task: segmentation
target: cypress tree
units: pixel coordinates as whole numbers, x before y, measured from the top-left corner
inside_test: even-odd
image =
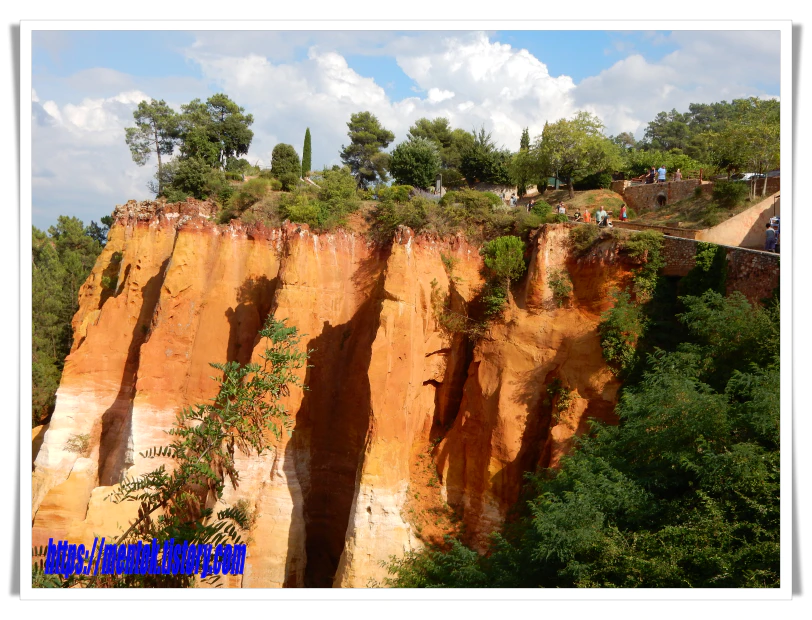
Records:
[[[306,130],[304,141],[302,163],[302,176],[303,178],[308,176],[311,168],[311,136],[309,126]]]

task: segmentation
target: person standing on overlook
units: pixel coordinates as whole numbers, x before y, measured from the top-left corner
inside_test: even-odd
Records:
[[[776,244],[776,231],[772,227],[771,223],[767,221],[766,227],[766,231],[765,246],[764,250],[770,252],[775,252]]]
[[[656,172],[655,168],[656,167],[652,166],[647,175],[645,181],[646,184],[651,184],[655,182]]]
[[[666,168],[662,164],[658,170],[657,169],[658,179],[658,183],[662,183],[666,182]]]
[[[682,176],[681,171],[678,167],[674,175],[674,181],[680,181],[682,180]]]

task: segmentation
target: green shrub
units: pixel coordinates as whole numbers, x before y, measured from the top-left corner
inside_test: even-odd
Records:
[[[639,304],[632,302],[630,294],[624,291],[613,290],[610,294],[614,301],[614,306],[602,314],[598,329],[604,358],[615,374],[621,374],[628,371],[633,367],[636,360],[637,343],[644,333],[647,323],[642,309]]]
[[[225,170],[225,178],[228,180],[243,181],[243,173],[241,172]]]
[[[229,205],[232,209],[238,212],[243,211],[257,202],[267,195],[272,182],[265,178],[259,177],[248,181],[238,188],[231,198]]]
[[[526,268],[524,261],[524,243],[516,236],[502,236],[487,243],[481,250],[486,267],[492,271],[495,277],[502,281],[507,285],[509,281],[518,279],[524,272]]]
[[[573,288],[571,280],[566,270],[562,269],[554,269],[550,268],[547,273],[549,286],[553,295],[553,299],[557,303],[558,307],[562,307],[566,301],[570,298]]]
[[[273,191],[281,191],[283,186],[282,182],[278,179],[272,177],[268,179],[269,181],[269,189]],[[262,178],[267,178],[266,176]]]
[[[590,223],[590,224],[577,225],[570,230],[569,237],[570,244],[572,248],[577,255],[583,255],[587,253],[600,238],[600,230],[598,226]]]
[[[508,300],[506,289],[502,286],[494,282],[488,282],[483,288],[481,299],[483,305],[485,317],[489,319],[495,318],[501,314]]]
[[[603,172],[599,172],[584,177],[578,181],[574,183],[574,189],[580,191],[602,189],[607,189],[611,187],[612,179],[611,173]]]
[[[297,185],[299,181],[299,177],[297,173],[293,172],[283,172],[278,177],[282,191],[292,191]]]
[[[357,209],[360,205],[356,190],[356,182],[346,167],[333,170],[324,170],[319,180],[319,188],[307,185],[299,185],[290,194],[283,194],[280,200],[278,212],[280,218],[299,223],[305,223],[315,230],[329,230],[344,223],[347,215]]]
[[[376,225],[372,228],[372,235],[377,241],[385,243],[391,240],[396,229],[401,225],[407,226],[417,233],[426,225],[429,202],[422,198],[416,197],[410,201],[402,202],[397,202],[391,199],[387,199],[377,203],[371,213],[372,218],[376,221]]]
[[[542,218],[546,221],[548,217],[552,214],[552,206],[545,201],[541,200],[536,202],[531,208],[531,212]]]
[[[749,194],[749,187],[747,183],[722,181],[716,181],[713,186],[712,194],[713,200],[721,206],[727,208],[732,208],[743,202]]]
[[[191,196],[190,192],[171,187],[164,190],[164,198],[170,203],[184,202],[187,198]]]
[[[643,300],[648,300],[655,289],[659,270],[665,265],[665,260],[662,255],[663,241],[662,233],[651,231],[634,232],[629,239],[623,243],[624,251],[641,266],[634,272],[635,294]]]
[[[408,202],[410,198],[410,193],[413,189],[413,186],[409,185],[400,185],[384,186],[382,185],[378,187],[378,199],[381,201],[385,201],[389,200],[400,203]]]

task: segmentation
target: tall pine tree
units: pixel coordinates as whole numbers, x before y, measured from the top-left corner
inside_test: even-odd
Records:
[[[305,135],[303,148],[302,165],[302,178],[308,177],[311,170],[311,134],[308,126]]]

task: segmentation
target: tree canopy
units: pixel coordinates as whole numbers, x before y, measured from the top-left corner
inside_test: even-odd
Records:
[[[461,154],[460,172],[464,175],[469,184],[481,182],[506,185],[510,183],[510,177],[509,166],[511,158],[510,152],[500,148],[493,142],[491,134],[481,127],[479,131],[472,135],[473,139],[463,150]]]
[[[151,98],[150,102],[141,101],[133,113],[136,126],[125,129],[125,141],[130,149],[133,160],[137,165],[142,166],[146,164],[152,153],[156,153],[158,170],[158,193],[161,194],[162,155],[171,155],[180,138],[180,116],[163,100],[157,101]]]
[[[296,182],[300,177],[302,170],[302,165],[300,162],[299,157],[292,145],[281,143],[274,147],[271,160],[272,164],[271,173],[282,182],[283,189],[288,190],[295,186]]]
[[[578,175],[588,174],[616,168],[621,165],[619,149],[603,133],[603,125],[599,118],[587,112],[580,111],[571,119],[561,119],[553,123],[546,123],[541,136],[537,141],[534,149],[537,169],[542,177],[552,174],[556,174],[569,183],[570,198],[574,197],[573,179]]]
[[[389,155],[382,151],[395,139],[394,134],[382,126],[376,116],[367,111],[352,114],[351,119],[347,124],[349,131],[350,144],[342,147],[340,156],[343,162],[348,165],[352,173],[356,178],[358,186],[364,188],[379,181],[384,182],[388,180],[387,171],[389,164]]]
[[[57,225],[50,227],[47,233],[33,227],[32,232],[32,425],[44,423],[52,413],[65,359],[71,348],[73,335],[71,321],[78,308],[78,291],[89,275],[102,248],[112,218],[104,217],[101,226],[93,222],[86,228],[82,221],[74,217],[58,216]]]
[[[427,189],[432,186],[442,163],[440,153],[436,143],[426,138],[412,138],[401,143],[393,150],[391,158],[390,172],[398,184],[415,186],[420,188]]]

